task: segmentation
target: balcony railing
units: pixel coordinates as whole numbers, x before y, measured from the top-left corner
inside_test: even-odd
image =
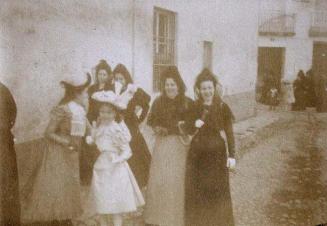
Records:
[[[285,12],[281,10],[263,10],[259,17],[259,35],[266,36],[294,36],[295,34],[295,14],[285,14]]]
[[[311,20],[311,25],[310,29],[309,34],[311,37],[327,37],[327,11],[325,10],[323,11],[316,11],[312,13]]]

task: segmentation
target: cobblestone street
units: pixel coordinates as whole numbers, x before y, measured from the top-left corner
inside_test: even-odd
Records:
[[[286,127],[284,124],[282,130],[278,130],[278,134],[265,140],[255,147],[250,150],[239,160],[236,172],[232,176],[232,193],[234,204],[234,212],[237,226],[247,226],[266,225],[277,226],[287,225],[306,226],[315,225],[327,222],[327,190],[326,169],[327,165],[326,150],[326,140],[327,122],[326,117],[320,116],[313,113],[292,113]]]
[[[327,222],[327,160],[326,147],[327,117],[323,115],[318,115],[314,113],[279,113],[285,122],[274,128],[275,132],[255,146],[247,149],[239,160],[235,171],[231,173],[231,183],[235,220],[237,226],[259,226],[263,225],[268,226],[280,226],[284,225],[305,226],[315,225]],[[135,226],[144,225],[141,212],[131,216],[127,216],[126,225],[131,226]],[[96,219],[89,219],[86,225],[97,225]]]

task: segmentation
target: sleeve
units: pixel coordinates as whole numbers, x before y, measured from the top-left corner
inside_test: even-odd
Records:
[[[163,114],[159,111],[161,111],[160,106],[160,97],[156,98],[158,99],[155,99],[151,107],[151,109],[148,118],[147,123],[149,126],[153,128],[159,125],[160,125],[160,114]]]
[[[149,111],[149,104],[151,100],[150,94],[149,96],[143,89],[139,88],[135,94],[135,104],[140,106],[142,108],[142,112],[139,118],[139,123],[143,122],[145,119]]]
[[[56,133],[58,127],[63,118],[67,116],[68,113],[65,111],[64,106],[58,106],[54,108],[53,108],[50,114],[50,120],[47,127],[45,132],[45,136],[61,144],[66,144],[68,145],[70,141],[65,138],[64,138],[57,134]]]
[[[129,143],[130,142],[132,137],[131,136],[130,132],[128,128],[124,122],[124,121],[121,122],[117,124],[117,129],[115,131],[114,140],[113,140],[115,145],[120,146],[122,146]]]
[[[122,122],[118,124],[118,128],[115,138],[114,144],[118,146],[121,151],[121,152],[118,157],[113,160],[114,163],[122,162],[127,160],[132,156],[132,152],[129,143],[131,140],[131,135],[128,129],[128,128],[124,122]]]
[[[224,130],[226,135],[228,148],[229,153],[229,157],[234,158],[235,156],[235,141],[233,127],[234,116],[230,108],[227,104],[223,103],[222,110],[223,110],[224,124]]]

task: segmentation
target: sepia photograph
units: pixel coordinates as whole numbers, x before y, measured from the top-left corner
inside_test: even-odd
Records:
[[[327,225],[327,0],[0,0],[0,226],[322,226]]]

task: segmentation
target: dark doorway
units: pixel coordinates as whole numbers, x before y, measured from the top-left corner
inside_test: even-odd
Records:
[[[279,47],[258,47],[258,66],[256,86],[256,101],[267,105],[267,94],[272,86],[275,86],[279,91],[281,84],[281,79],[283,75],[284,66],[284,62],[285,48]]]
[[[314,42],[313,51],[313,59],[312,66],[314,74],[314,82],[317,101],[316,99],[316,107],[318,112],[326,112],[327,110],[327,56],[327,43],[325,42]]]

